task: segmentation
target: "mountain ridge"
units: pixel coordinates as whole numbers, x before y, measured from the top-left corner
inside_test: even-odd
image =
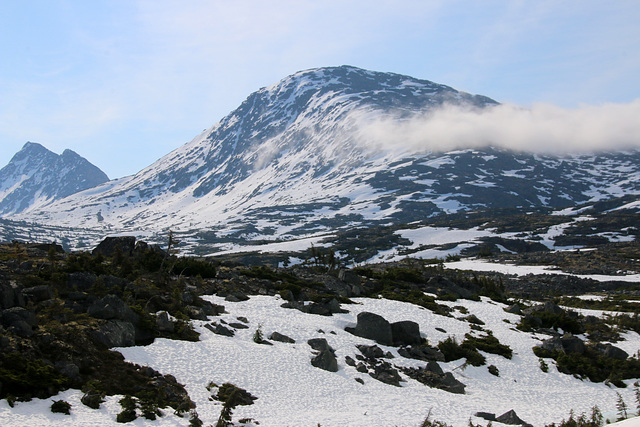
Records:
[[[237,109],[191,140],[133,176],[121,178],[44,206],[38,206],[7,218],[74,228],[99,228],[112,233],[162,233],[169,229],[191,233],[204,244],[208,235],[274,239],[283,239],[335,229],[373,224],[410,222],[446,212],[509,207],[535,207],[564,208],[627,194],[640,194],[640,151],[563,155],[535,154],[491,147],[454,150],[441,152],[405,147],[404,141],[394,139],[392,148],[380,146],[361,132],[361,125],[382,118],[400,121],[451,104],[476,109],[489,108],[499,104],[488,97],[460,92],[448,86],[393,73],[374,72],[347,66],[303,70],[251,94]]]
[[[15,154],[8,164],[0,170],[0,215],[18,214],[31,208],[44,205],[83,190],[94,187],[109,180],[104,172],[70,149],[65,149],[60,156],[50,151],[40,144],[28,141],[19,152]]]

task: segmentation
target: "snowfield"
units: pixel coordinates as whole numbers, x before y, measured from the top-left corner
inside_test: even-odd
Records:
[[[543,373],[531,348],[547,336],[521,332],[515,329],[519,316],[505,312],[503,305],[484,298],[479,302],[464,300],[446,303],[455,307],[464,307],[486,323],[482,328],[492,331],[501,343],[510,345],[514,354],[512,359],[485,353],[487,365],[479,367],[463,367],[463,360],[440,364],[445,372],[450,371],[466,385],[466,394],[459,395],[428,387],[401,374],[406,381],[398,387],[382,383],[345,364],[345,356],[355,357],[359,353],[355,344],[376,344],[370,340],[354,336],[344,330],[348,326],[355,326],[357,313],[368,311],[381,315],[391,322],[410,320],[418,322],[422,334],[432,346],[452,335],[461,341],[470,328],[459,308],[454,311],[454,317],[441,316],[415,305],[383,299],[354,298],[355,305],[342,305],[350,312],[331,316],[312,315],[281,307],[281,297],[253,296],[245,302],[228,302],[218,296],[208,296],[207,300],[225,306],[227,313],[208,321],[238,322],[238,317],[247,317],[249,329],[237,329],[235,337],[218,336],[203,327],[208,322],[194,321],[201,336],[199,343],[159,339],[149,346],[117,349],[131,362],[152,367],[163,373],[174,375],[186,388],[197,407],[197,412],[205,425],[216,424],[222,404],[208,399],[211,393],[205,388],[211,381],[219,385],[229,382],[245,389],[258,398],[252,406],[238,406],[233,413],[234,422],[249,417],[264,426],[418,426],[431,410],[431,419],[444,421],[454,426],[467,426],[469,419],[486,426],[486,421],[472,416],[479,411],[502,414],[514,408],[520,418],[538,427],[567,418],[571,409],[577,414],[589,412],[596,403],[605,414],[613,419],[616,413],[616,391],[620,393],[629,407],[634,407],[633,388],[619,389],[558,373],[553,361],[547,360],[549,372]],[[80,403],[81,391],[70,390],[50,399],[18,402],[12,410],[5,401],[0,402],[0,425],[13,426],[64,425],[68,426],[117,425],[115,418],[120,409],[117,397],[110,397],[99,410],[91,410]],[[306,341],[312,338],[325,338],[336,353],[340,371],[333,373],[314,367],[309,363],[314,353]],[[189,424],[188,416],[181,419],[168,410],[156,422],[138,418],[132,425],[174,426]],[[275,331],[295,339],[295,344],[276,342],[271,346],[255,343],[252,336],[259,327],[266,338]],[[379,346],[395,356],[390,362],[398,366],[425,366],[423,362],[398,356],[397,347]],[[625,334],[626,341],[616,344],[630,353],[640,351],[640,335],[632,332]],[[72,405],[71,416],[49,413],[51,401],[64,399]],[[486,368],[494,364],[499,370],[500,377],[492,376]],[[624,426],[638,425],[629,420]]]

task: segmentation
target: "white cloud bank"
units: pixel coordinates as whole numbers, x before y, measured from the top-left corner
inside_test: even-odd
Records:
[[[628,104],[605,104],[598,106],[583,106],[573,109],[566,109],[547,104],[535,104],[530,109],[507,104],[483,109],[477,109],[448,105],[436,110],[407,118],[372,116],[356,118],[360,140],[369,147],[384,148],[397,150],[444,151],[456,149],[491,146],[538,153],[573,153],[618,150],[640,148],[640,98]]]

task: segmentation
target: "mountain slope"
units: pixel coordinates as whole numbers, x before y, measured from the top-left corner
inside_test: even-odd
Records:
[[[106,182],[109,178],[101,170],[76,153],[67,149],[60,155],[55,154],[39,144],[28,141],[23,147],[0,172],[0,215],[17,214],[30,208],[37,207]]]
[[[170,228],[177,231],[198,233],[197,238],[204,242],[212,236],[231,236],[241,238],[268,238],[294,236],[348,226],[413,221],[440,213],[481,208],[512,207],[570,207],[580,203],[640,192],[640,152],[562,156],[538,155],[492,148],[436,152],[411,148],[401,139],[384,146],[369,137],[362,127],[384,117],[400,121],[451,103],[474,108],[489,108],[497,103],[489,98],[463,93],[443,85],[396,74],[374,72],[346,66],[314,69],[297,73],[252,94],[235,110],[214,126],[134,176],[121,178],[44,207],[39,206],[13,218],[72,227],[105,227],[113,231],[158,232]]]

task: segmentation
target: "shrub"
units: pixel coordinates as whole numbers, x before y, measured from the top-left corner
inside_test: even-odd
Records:
[[[489,373],[493,375],[498,377],[500,376],[499,371],[499,369],[494,365],[489,365],[488,368]]]
[[[446,362],[457,360],[462,358],[466,359],[468,363],[474,366],[481,366],[486,363],[486,358],[478,352],[476,348],[471,344],[465,340],[462,344],[459,344],[454,337],[449,337],[437,345],[438,349],[443,353]]]
[[[50,408],[51,408],[51,412],[56,413],[62,413],[68,415],[70,415],[70,411],[71,405],[67,402],[63,400],[56,400],[58,401],[53,401],[53,402]]]
[[[549,367],[545,360],[541,357],[539,359],[539,364],[541,371],[547,373],[549,369]]]
[[[119,402],[123,410],[117,415],[116,421],[119,423],[125,423],[133,421],[137,418],[136,410],[137,406],[137,402],[133,397],[129,395],[125,395]]]
[[[512,358],[513,350],[507,345],[501,344],[498,339],[494,337],[490,332],[486,336],[480,337],[475,337],[468,334],[465,335],[465,342],[477,349],[488,353],[500,355],[508,359]]]

